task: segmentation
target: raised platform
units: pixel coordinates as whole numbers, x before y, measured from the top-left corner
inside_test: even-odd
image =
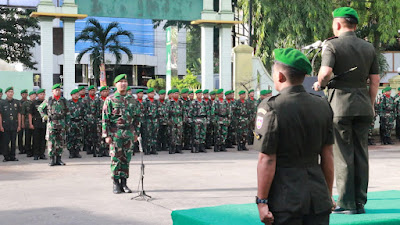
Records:
[[[198,208],[173,211],[171,215],[174,225],[257,225],[262,225],[259,219],[258,212],[256,205],[254,204],[230,205],[223,205],[214,207]],[[331,225],[396,225],[400,225],[400,191],[385,191],[383,192],[374,192],[368,193],[368,202],[365,208],[366,210],[366,214],[354,215],[346,215],[332,214],[330,220]]]

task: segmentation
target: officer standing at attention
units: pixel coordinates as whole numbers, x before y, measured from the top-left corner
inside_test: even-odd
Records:
[[[212,102],[210,98],[210,94],[208,89],[205,89],[203,92],[203,101],[204,99],[207,114],[206,127],[206,138],[205,149],[211,149],[211,145],[213,145],[213,140],[212,142],[213,136],[213,127],[211,121],[211,112]]]
[[[17,132],[21,131],[21,116],[20,111],[21,113],[20,105],[19,101],[13,98],[14,94],[13,87],[8,87],[5,91],[6,99],[1,101],[0,104],[1,123],[0,124],[0,132],[3,132],[3,139],[1,145],[6,145],[3,148],[3,154],[4,158],[3,162],[12,161],[19,161],[15,156]],[[11,142],[11,148],[9,147]]]
[[[172,93],[172,98],[168,103],[167,111],[169,119],[171,132],[171,144],[169,154],[173,154],[178,153],[182,154],[183,132],[183,120],[184,104],[183,100],[179,98],[179,91],[178,89],[174,89],[170,92]]]
[[[0,107],[1,105],[3,93],[3,90],[4,89],[0,88]],[[2,139],[3,134],[4,133],[0,131],[0,143],[4,143]],[[0,144],[0,155],[2,155],[3,151],[3,146],[4,145]],[[1,115],[1,107],[0,109],[0,127],[2,122]]]
[[[18,133],[18,144],[19,154],[26,154],[25,144],[24,142],[24,138],[26,134],[26,128],[22,125],[24,125],[22,121],[22,113],[21,116],[21,129]],[[20,114],[22,111],[23,105],[27,100],[28,102],[27,96],[28,98],[28,91],[29,90],[25,89],[20,92],[21,96],[21,100],[19,101],[21,112],[20,110]]]
[[[382,132],[381,136],[383,140],[381,140],[383,145],[393,144],[392,140],[391,139],[391,134],[394,127],[396,110],[395,98],[391,96],[391,87],[387,87],[382,90],[383,93],[379,100],[378,109],[379,114],[380,118],[380,131]]]
[[[205,102],[202,98],[203,93],[202,90],[196,90],[196,99],[192,101],[191,106],[189,113],[189,117],[191,121],[193,132],[194,150],[193,148],[192,153],[206,152],[205,146],[206,140],[207,115],[206,103]]]
[[[259,105],[264,99],[272,96],[272,91],[270,90],[261,90],[260,93],[260,97],[257,101],[257,106],[259,106]],[[253,120],[252,122],[254,122]]]
[[[167,112],[167,101],[169,101],[165,99],[166,94],[166,90],[160,90],[159,93],[159,106],[158,110],[159,118],[159,126],[157,138],[157,148],[162,151],[163,151],[167,150],[168,146],[169,133],[168,128],[168,116],[166,112]]]
[[[246,92],[242,90],[243,91],[239,91],[239,98],[235,102],[234,114],[236,119],[237,119],[237,127],[235,128],[237,133],[237,150],[240,151],[249,151],[246,147],[248,131],[247,132],[249,121],[249,120],[251,109],[248,108],[249,104],[246,104],[245,98],[246,96]]]
[[[146,140],[146,146],[144,147],[145,153],[145,155],[153,154],[157,155],[157,138],[159,126],[159,110],[158,112],[159,106],[159,101],[155,99],[154,100],[155,92],[153,88],[149,88],[147,91],[147,96],[148,96],[144,101],[144,124],[147,142]]]
[[[46,142],[45,138],[46,134],[46,123],[42,118],[38,110],[38,108],[45,99],[45,91],[44,89],[40,89],[36,92],[37,96],[37,100],[33,102],[29,111],[29,125],[32,130],[34,130],[33,135],[33,150],[34,160],[38,160],[39,158],[44,160],[48,159],[45,156]]]
[[[213,103],[211,111],[211,117],[213,118],[213,122],[215,127],[215,139],[214,152],[221,152],[219,151],[226,152],[226,146],[225,146],[227,138],[228,132],[228,128],[231,118],[232,113],[231,112],[231,107],[227,100],[223,98],[224,92],[223,94],[224,89],[220,89],[215,93],[218,95],[218,99],[216,99]]]
[[[102,136],[102,109],[105,101],[109,94],[109,88],[108,86],[104,86],[100,88],[100,98],[99,96],[97,105],[99,109],[98,110],[97,128],[98,146],[98,151],[97,156],[100,157],[105,156],[109,156],[107,143],[106,145],[105,140]],[[131,93],[130,96],[132,96]]]
[[[397,89],[398,93],[393,97],[395,98],[396,110],[396,125],[395,129],[396,133],[396,138],[400,140],[400,87]]]
[[[67,148],[69,152],[69,158],[81,158],[81,155],[79,153],[83,147],[83,131],[87,124],[86,124],[84,119],[85,115],[85,107],[83,102],[79,100],[79,93],[78,89],[73,89],[70,94],[72,99],[68,100],[67,104],[70,112],[70,119],[66,122],[68,122],[68,131],[66,136],[67,144]],[[94,131],[90,130],[92,132]]]
[[[332,188],[334,176],[332,145],[333,141],[333,133],[332,122],[333,114],[328,102],[323,98],[307,93],[302,85],[306,74],[310,74],[312,70],[311,64],[305,55],[298,50],[289,48],[287,49],[274,49],[275,61],[273,68],[273,79],[275,88],[280,94],[263,101],[258,108],[255,122],[254,147],[260,151],[257,170],[258,184],[258,190],[256,200],[261,221],[266,224],[287,225],[316,224],[320,225],[329,224],[329,218],[332,208]]]
[[[334,148],[335,170],[338,195],[338,206],[334,213],[357,214],[365,213],[364,206],[367,200],[367,194],[369,174],[368,151],[368,130],[374,114],[374,104],[380,80],[378,62],[376,52],[372,44],[364,40],[357,38],[355,32],[360,19],[357,13],[353,8],[347,7],[337,8],[333,13],[333,22],[332,26],[334,35],[338,37],[330,40],[323,46],[321,67],[318,76],[318,80],[314,85],[314,90],[319,91],[328,85],[328,98],[335,116],[333,120],[335,143]],[[335,75],[333,79],[330,83],[332,71]],[[369,89],[367,86],[367,79],[369,79]]]
[[[251,145],[253,144],[254,136],[253,132],[254,130],[254,124],[257,107],[257,101],[254,97],[254,91],[252,88],[248,93],[248,98],[246,102],[247,102],[249,109],[251,109],[250,114],[249,122],[248,135],[248,144]]]
[[[32,91],[29,94],[29,100],[25,101],[22,105],[21,118],[22,128],[25,129],[25,153],[27,153],[27,157],[31,157],[33,156],[32,143],[32,135],[34,131],[33,130],[29,125],[29,113],[31,106],[36,99],[36,92]]]
[[[67,101],[61,94],[61,84],[55,84],[52,88],[53,97],[52,95],[49,99],[44,101],[38,108],[38,110],[44,120],[48,121],[47,126],[47,131],[46,136],[48,141],[47,143],[48,153],[51,160],[48,166],[62,165],[66,165],[61,159],[64,146],[65,146],[65,134],[67,123],[69,119],[69,110],[67,105]]]
[[[132,155],[132,147],[131,149],[132,141],[137,141],[137,136],[134,122],[138,115],[134,115],[133,109],[130,105],[128,98],[130,97],[126,91],[128,83],[126,74],[120,74],[114,80],[114,84],[118,90],[114,94],[110,96],[105,100],[102,113],[102,135],[105,139],[106,143],[110,145],[111,165],[111,177],[113,180],[113,193],[116,194],[123,192],[131,193],[132,192],[127,185],[127,180],[129,177],[129,165]]]

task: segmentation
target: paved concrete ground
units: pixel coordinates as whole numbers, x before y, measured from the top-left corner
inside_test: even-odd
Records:
[[[55,224],[59,225],[92,224],[100,225],[105,224],[138,224],[142,225],[153,224],[164,225],[172,224],[170,216],[172,210],[228,204],[252,203],[256,194],[256,167],[258,153],[254,151],[244,152],[239,152],[230,149],[225,153],[206,153],[192,154],[187,151],[182,155],[168,155],[165,151],[156,156],[145,156],[146,168],[145,189],[154,199],[150,202],[144,202],[129,200],[137,194],[124,194],[116,195],[112,194],[112,182],[109,176],[109,158],[95,158],[86,155],[81,159],[68,159],[65,152],[64,156],[67,166],[47,167],[48,160],[34,161],[24,155],[19,156],[20,162],[0,163],[0,225],[17,225],[21,224],[38,225]],[[400,189],[400,145],[375,146],[370,149],[370,191],[374,191]],[[131,163],[131,178],[127,181],[132,189],[137,189],[140,165],[138,154]]]

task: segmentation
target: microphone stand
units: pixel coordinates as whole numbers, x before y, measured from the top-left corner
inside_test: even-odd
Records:
[[[144,189],[144,184],[145,166],[143,160],[143,156],[142,139],[140,135],[138,138],[140,155],[141,157],[141,172],[138,187],[138,195],[134,197],[131,198],[131,200],[148,201],[150,201],[152,197],[146,194],[145,190]],[[142,188],[139,190],[140,186]]]

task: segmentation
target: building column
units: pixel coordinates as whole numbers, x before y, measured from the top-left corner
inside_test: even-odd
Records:
[[[202,25],[201,26],[201,61],[202,89],[210,89],[210,90],[214,89],[214,80],[213,76],[214,72],[213,58],[214,58],[213,54],[214,42],[213,44],[214,30],[214,25],[204,24]]]
[[[64,26],[63,31],[63,54],[64,58],[63,73],[63,83],[64,97],[70,99],[70,93],[75,87],[75,18],[64,18],[63,21]]]
[[[46,89],[46,96],[48,97],[52,95],[52,91],[51,89],[53,85],[53,17],[40,17],[39,19],[40,23],[41,41],[41,88]]]
[[[220,88],[223,88],[224,90],[228,90],[232,89],[232,68],[231,59],[232,47],[231,26],[233,25],[221,25],[219,37],[219,80]]]

